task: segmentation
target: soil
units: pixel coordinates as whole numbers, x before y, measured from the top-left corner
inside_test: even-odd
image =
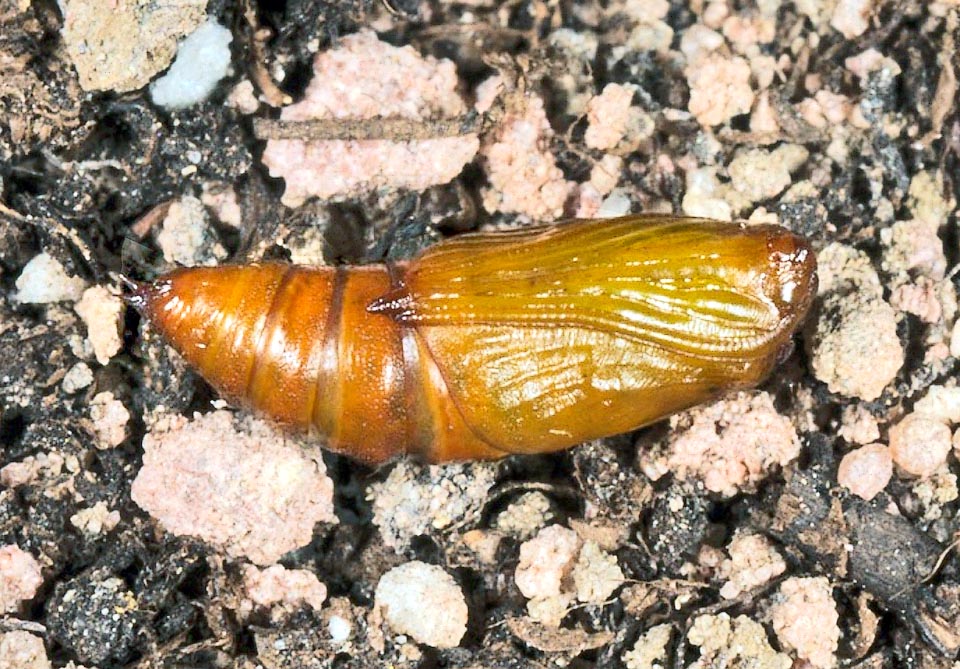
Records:
[[[233,263],[291,258],[321,235],[325,261],[348,264],[409,257],[443,237],[487,225],[526,224],[521,215],[483,210],[483,169],[472,163],[452,182],[415,193],[386,190],[338,202],[311,201],[293,210],[282,205],[283,181],[271,178],[259,160],[265,146],[253,120],[280,117],[268,103],[251,114],[224,103],[234,86],[247,79],[264,100],[302,97],[315,53],[362,29],[375,30],[383,40],[454,62],[466,91],[497,72],[542,96],[554,134],[549,147],[568,181],[585,182],[599,154],[585,147],[586,115],[571,99],[615,83],[635,85],[634,104],[657,121],[652,135],[626,155],[619,184],[635,211],[662,206],[681,213],[688,186],[683,172],[716,161],[721,174],[739,149],[799,144],[810,154],[792,178],[805,187],[749,204],[737,214],[747,218],[759,205],[820,250],[838,242],[865,252],[889,300],[895,272],[884,264],[883,230],[911,217],[910,184],[920,171],[937,171],[944,201],[960,201],[960,115],[945,69],[956,69],[957,2],[873,1],[867,28],[851,38],[801,12],[798,2],[775,2],[775,33],[757,53],[790,56],[791,68],[775,76],[767,91],[780,123],[773,141],[751,130],[747,113],[708,128],[687,112],[691,92],[678,49],[706,2],[672,0],[662,22],[674,31],[667,52],[621,46],[632,27],[608,2],[349,0],[209,1],[208,14],[232,30],[233,69],[208,101],[176,112],[154,107],[146,90],[84,92],[63,46],[61,9],[51,0],[0,0],[0,467],[45,454],[66,463],[21,485],[0,488],[0,545],[15,544],[39,560],[44,578],[39,592],[0,619],[0,631],[25,630],[42,638],[51,666],[183,668],[402,667],[435,668],[621,667],[643,633],[662,622],[674,627],[662,666],[687,667],[701,656],[685,635],[699,616],[727,613],[764,623],[772,648],[790,654],[768,626],[780,583],[787,578],[825,576],[832,587],[841,633],[836,662],[845,667],[956,667],[960,645],[960,578],[955,547],[960,527],[957,499],[921,500],[914,479],[897,475],[873,500],[863,500],[836,483],[839,459],[854,446],[840,435],[843,410],[858,403],[880,423],[881,439],[930,387],[953,379],[959,360],[948,353],[931,363],[931,324],[908,312],[897,313],[897,333],[906,361],[878,398],[862,400],[835,392],[811,371],[810,329],[800,334],[789,358],[763,387],[797,428],[802,456],[755,487],[729,497],[712,493],[695,479],[647,478],[636,453],[670,440],[666,424],[555,454],[511,457],[495,464],[494,485],[460,517],[385,545],[370,496],[396,465],[370,469],[325,452],[339,522],[317,524],[312,542],[283,556],[283,566],[312,571],[329,591],[324,608],[236,614],[244,592],[237,564],[203,540],[171,534],[131,500],[130,487],[141,466],[147,414],[209,412],[216,394],[127,308],[122,351],[102,366],[67,341],[86,338],[85,328],[67,304],[31,305],[14,302],[15,281],[31,258],[46,251],[72,275],[122,290],[118,274],[148,280],[166,268],[154,234],[171,202],[213,186],[234,188],[242,215],[239,228],[214,220],[215,235]],[[555,630],[529,620],[526,600],[513,581],[521,544],[547,522],[568,525],[615,556],[626,582],[605,603],[575,606]],[[463,588],[469,611],[467,632],[457,648],[438,650],[391,633],[373,613],[374,589],[386,570],[413,559],[443,566]],[[720,597],[721,581],[704,557],[741,531],[764,535],[786,560],[786,572],[733,600]],[[841,136],[810,123],[799,106],[813,80],[852,99],[874,115]],[[98,448],[90,419],[91,399],[108,390],[134,415],[120,447]],[[845,61],[870,48],[897,62],[900,75],[856,80]],[[117,526],[97,533],[80,530],[70,518],[100,502],[120,513]],[[596,56],[579,61],[548,38],[557,29],[600,41]],[[939,231],[949,269],[960,260],[955,203]],[[73,394],[60,381],[82,359],[93,369],[93,383]],[[532,517],[507,523],[498,518],[531,491],[539,494]],[[333,615],[352,622],[349,644],[334,644],[328,631]],[[426,490],[444,477],[416,464],[417,485]],[[729,2],[731,12],[755,16],[756,2]],[[476,547],[477,530],[496,538],[488,555]],[[955,449],[942,475],[960,475]],[[496,129],[493,113],[479,132]],[[839,141],[848,158],[834,161]],[[951,271],[941,281],[960,285]]]

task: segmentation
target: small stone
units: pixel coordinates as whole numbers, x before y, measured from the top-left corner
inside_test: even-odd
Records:
[[[328,631],[332,640],[336,643],[343,643],[349,638],[352,632],[352,626],[350,622],[341,616],[331,616],[328,625]]]
[[[300,606],[305,605],[316,611],[320,610],[327,596],[327,588],[311,571],[296,569],[288,569],[280,565],[273,565],[264,569],[260,569],[252,565],[243,565],[243,582],[246,593],[246,599],[240,603],[240,615],[246,617],[257,607],[269,608],[278,607],[280,613],[290,613]]]
[[[89,386],[94,380],[93,372],[87,364],[83,362],[78,362],[69,369],[62,380],[62,388],[65,393],[71,394]]]
[[[132,500],[153,516],[172,534],[198,537],[219,547],[232,557],[245,557],[257,564],[268,565],[278,560],[284,553],[310,543],[316,522],[337,522],[333,507],[333,483],[327,476],[321,455],[315,447],[304,448],[269,424],[248,416],[236,418],[227,411],[216,411],[188,420],[180,416],[162,417],[143,439],[143,466],[131,486]]]
[[[31,553],[24,551],[15,544],[11,544],[0,547],[0,613],[14,613],[18,611],[22,603],[33,598],[43,582],[40,565]]]
[[[786,571],[786,563],[768,539],[761,535],[737,532],[726,549],[730,557],[721,563],[718,570],[718,576],[728,580],[720,589],[720,595],[725,599],[734,599],[741,594],[762,586]]]
[[[575,599],[575,593],[565,592],[554,596],[530,599],[527,603],[527,612],[530,619],[541,624],[546,627],[555,629],[559,628]]]
[[[468,108],[457,89],[459,83],[454,62],[421,56],[412,46],[396,47],[380,39],[370,30],[338,38],[334,47],[318,53],[313,64],[314,75],[306,90],[304,99],[283,109],[280,119],[293,121],[320,119],[362,120],[393,116],[417,121],[451,118],[465,113]],[[288,206],[298,207],[311,197],[342,199],[385,188],[419,190],[451,181],[477,153],[480,141],[475,133],[465,135],[412,140],[394,139],[362,140],[269,140],[263,154],[263,161],[272,176],[283,178],[287,187],[281,200]]]
[[[707,489],[728,496],[753,488],[778,466],[784,466],[796,458],[800,451],[800,440],[791,421],[778,413],[769,394],[740,392],[733,397],[687,411],[670,418],[673,433],[664,449],[645,452],[641,456],[641,466],[647,475],[656,480],[671,470],[680,479],[694,478],[702,480]]]
[[[874,0],[838,0],[829,24],[848,40],[862,35],[869,26],[869,19],[873,12]]]
[[[494,527],[501,532],[515,536],[521,540],[526,540],[533,536],[552,519],[553,515],[551,500],[540,491],[531,491],[520,496],[497,515],[494,521]]]
[[[950,471],[949,467],[945,465],[929,477],[915,481],[911,489],[924,510],[922,517],[924,521],[932,522],[943,517],[944,506],[956,500],[960,494],[957,482],[957,476]]]
[[[712,127],[726,122],[738,115],[748,113],[753,105],[755,94],[750,84],[751,69],[749,63],[744,59],[738,56],[730,58],[719,54],[710,54],[689,65],[685,72],[690,87],[689,110],[702,125]]]
[[[480,562],[487,565],[493,565],[498,564],[497,556],[497,552],[504,535],[496,531],[476,529],[465,532],[462,536],[463,544],[471,551],[475,554]]]
[[[680,51],[686,56],[689,68],[710,56],[712,52],[719,50],[725,43],[724,37],[718,32],[700,23],[695,23],[682,33],[680,45]]]
[[[808,340],[813,350],[812,365],[815,376],[826,383],[831,392],[870,401],[879,398],[885,387],[893,381],[904,363],[904,352],[897,333],[896,312],[885,301],[862,292],[851,295],[838,292],[823,297],[821,316],[814,325],[814,336]]]
[[[667,648],[673,633],[673,626],[667,622],[653,627],[646,631],[636,642],[631,650],[626,652],[622,658],[626,669],[661,669],[666,666]]]
[[[260,102],[256,95],[254,87],[251,81],[247,79],[242,79],[232,90],[228,96],[226,102],[228,105],[237,109],[242,113],[247,115],[255,113],[259,108]]]
[[[87,328],[88,336],[98,363],[102,365],[108,364],[111,358],[122,349],[123,343],[120,335],[125,308],[122,300],[103,286],[94,286],[84,291],[81,298],[74,308]]]
[[[881,240],[886,248],[883,259],[883,268],[888,272],[903,278],[909,278],[918,274],[940,282],[944,278],[948,264],[943,243],[939,235],[937,223],[922,219],[912,219],[897,222],[881,231]]]
[[[880,71],[886,69],[890,70],[893,76],[899,75],[901,71],[900,67],[894,59],[887,57],[873,47],[860,53],[845,59],[844,64],[849,71],[859,78],[864,81],[869,77],[871,73]]]
[[[864,445],[878,441],[880,437],[879,425],[877,420],[862,404],[855,404],[844,407],[842,415],[842,423],[838,433],[847,442]]]
[[[687,638],[692,645],[699,647],[701,657],[695,667],[701,668],[742,667],[753,667],[767,669],[790,669],[794,663],[788,655],[776,651],[770,646],[765,629],[761,624],[742,615],[732,620],[727,612],[716,615],[702,615],[695,619],[687,634]]]
[[[211,266],[227,257],[227,252],[217,240],[204,206],[198,198],[191,196],[185,196],[171,204],[163,221],[161,230],[157,235],[157,242],[163,252],[164,258],[169,263],[188,267],[197,266]]]
[[[892,459],[899,469],[909,475],[924,478],[932,475],[945,463],[952,446],[950,429],[946,424],[930,416],[915,412],[908,415],[889,430],[889,442]]]
[[[71,525],[91,536],[97,536],[104,532],[110,532],[119,524],[120,518],[119,512],[115,510],[110,510],[105,502],[99,501],[92,507],[80,510],[70,518]]]
[[[612,83],[606,85],[601,93],[590,100],[588,104],[588,125],[584,139],[587,146],[594,149],[607,150],[614,148],[623,138],[626,133],[630,120],[631,104],[633,96],[633,90],[620,84]]]
[[[91,402],[90,412],[98,440],[97,447],[101,449],[113,448],[121,444],[127,438],[127,425],[131,416],[123,403],[115,398],[112,392],[108,391],[96,394]]]
[[[789,186],[791,182],[791,173],[797,169],[807,160],[809,153],[803,146],[787,144],[769,152],[761,149],[753,149],[740,152],[729,165],[728,170],[733,187],[751,202],[757,202],[773,198]]]
[[[235,229],[240,229],[243,223],[242,219],[243,213],[235,190],[231,185],[217,182],[203,184],[203,191],[200,199],[203,205],[213,212],[216,219],[221,223]]]
[[[751,114],[750,125],[751,132],[760,135],[766,135],[775,136],[780,132],[781,128],[778,118],[778,113],[771,103],[768,91],[762,91],[758,97]]]
[[[550,140],[553,135],[541,97],[530,94],[520,109],[508,115],[498,123],[497,129],[482,146],[480,152],[490,186],[483,192],[483,206],[489,212],[518,213],[540,221],[556,219],[562,215],[567,198],[574,184],[566,180],[550,149]]]
[[[945,191],[943,175],[938,171],[920,171],[912,177],[908,191],[908,198],[907,205],[913,213],[915,219],[925,222],[933,228],[938,229],[946,224],[956,205],[954,200],[944,195]]]
[[[22,630],[14,630],[0,635],[0,669],[51,669],[52,666],[47,656],[43,640],[38,636]]]
[[[618,564],[615,556],[603,551],[595,542],[589,541],[583,545],[572,574],[578,600],[585,603],[596,604],[602,604],[612,595],[614,591],[624,583],[624,575]]]
[[[830,669],[837,664],[836,654],[840,636],[837,608],[832,596],[832,587],[826,577],[794,578],[783,581],[778,592],[778,602],[771,609],[772,626],[782,646],[787,649],[793,649],[801,660],[805,660],[818,669]]]
[[[15,282],[16,290],[13,296],[13,300],[21,303],[42,304],[64,301],[74,301],[79,300],[87,283],[82,278],[69,276],[63,266],[55,259],[47,253],[40,253],[28,262]]]
[[[914,413],[923,414],[948,424],[955,425],[960,424],[960,387],[954,386],[946,386],[937,384],[929,386],[925,396],[916,402],[914,406]]]
[[[206,99],[213,91],[219,81],[227,75],[231,60],[230,44],[232,40],[231,31],[209,18],[178,45],[176,58],[166,74],[154,81],[150,86],[151,98],[155,104],[168,109],[180,109],[194,105]]]
[[[522,594],[529,599],[552,597],[560,594],[564,588],[563,581],[571,573],[582,542],[573,530],[555,524],[542,529],[534,538],[522,544],[520,548],[520,558],[516,569],[515,580]]]
[[[105,3],[82,0],[64,0],[59,5],[64,18],[62,33],[67,52],[77,70],[82,88],[89,91],[110,90],[123,93],[143,87],[154,76],[169,66],[174,56],[178,39],[196,29],[204,21],[207,4],[205,0],[170,0],[160,3],[138,1]]]
[[[465,633],[468,616],[468,610],[461,588],[448,573],[440,567],[417,561],[412,561],[390,570],[381,577],[375,591],[375,606],[381,610],[388,625],[398,634],[407,634],[419,642],[437,648],[452,648],[457,646]]]
[[[687,171],[686,177],[686,192],[682,201],[682,207],[683,213],[689,216],[702,217],[728,221],[732,220],[733,214],[731,204],[724,199],[722,189],[716,174],[716,167],[703,167]]]
[[[903,284],[893,289],[890,296],[890,303],[892,307],[900,311],[915,315],[923,322],[933,324],[939,322],[943,314],[943,308],[937,293],[939,286],[935,281],[926,277],[919,277],[915,282]]]
[[[384,482],[372,485],[367,497],[372,501],[373,523],[378,527],[385,546],[401,551],[406,550],[415,537],[443,530],[480,512],[487,500],[487,493],[496,480],[496,467],[490,463],[479,462],[430,465],[405,460],[396,464]]]
[[[844,455],[839,465],[837,477],[838,483],[865,500],[870,500],[885,488],[892,476],[893,470],[893,461],[890,448],[877,442],[863,446]]]
[[[42,477],[54,478],[60,476],[66,460],[56,452],[50,453],[39,453],[34,456],[29,456],[18,462],[12,462],[0,468],[0,484],[8,488],[12,488],[32,482]]]

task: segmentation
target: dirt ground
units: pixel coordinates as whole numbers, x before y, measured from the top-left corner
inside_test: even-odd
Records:
[[[960,393],[954,378],[960,357],[957,292],[960,131],[956,78],[960,7],[956,0],[343,0],[180,0],[170,3],[0,0],[0,608],[0,668],[377,667],[916,667],[960,667],[960,575],[957,562]],[[820,293],[793,349],[766,383],[645,429],[552,454],[438,467],[407,459],[372,469],[277,432],[227,405],[123,300],[123,276],[146,281],[178,265],[279,261],[350,264],[409,258],[445,237],[468,231],[645,211],[778,223],[810,240],[820,263]],[[159,104],[151,84],[168,69],[179,41],[209,19],[229,32],[229,66],[204,100],[178,109]],[[350,82],[389,67],[394,88],[351,98]],[[322,112],[279,112],[309,97]],[[403,118],[421,89],[437,97]],[[106,15],[129,28],[98,33]],[[316,170],[298,186],[294,170]],[[415,603],[404,615],[393,598]],[[320,149],[303,159],[303,141]]]

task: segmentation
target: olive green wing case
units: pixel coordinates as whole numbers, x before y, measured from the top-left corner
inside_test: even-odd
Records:
[[[786,230],[770,226],[747,227],[729,223],[657,215],[571,222],[560,226],[460,236],[429,249],[408,268],[403,285],[368,307],[415,328],[439,367],[468,424],[490,442],[512,452],[538,450],[634,428],[701,401],[725,388],[756,383],[766,374],[808,303],[810,250]]]
[[[561,449],[588,440],[631,430],[715,396],[720,389],[730,387],[728,378],[719,378],[709,370],[690,375],[694,360],[659,354],[627,340],[600,331],[577,328],[518,328],[507,325],[418,326],[419,335],[439,368],[449,392],[466,423],[477,436],[498,449],[513,453],[535,453]]]

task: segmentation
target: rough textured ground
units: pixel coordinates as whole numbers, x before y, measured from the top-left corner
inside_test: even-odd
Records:
[[[540,667],[956,667],[960,650],[960,575],[957,562],[960,399],[957,288],[960,139],[956,79],[960,8],[956,0],[513,0],[179,1],[162,3],[0,0],[0,668],[373,667],[518,669]],[[652,210],[779,223],[812,240],[822,268],[816,310],[789,357],[761,390],[729,396],[648,429],[556,454],[441,467],[403,461],[373,471],[317,450],[229,408],[121,302],[118,271],[143,280],[175,265],[276,259],[344,263],[407,257],[444,236],[476,228]],[[171,65],[175,43],[205,21],[204,12],[231,32],[232,69],[207,101],[175,111],[154,106],[147,85]],[[282,137],[281,107],[295,103],[295,117],[317,119],[304,136]]]

